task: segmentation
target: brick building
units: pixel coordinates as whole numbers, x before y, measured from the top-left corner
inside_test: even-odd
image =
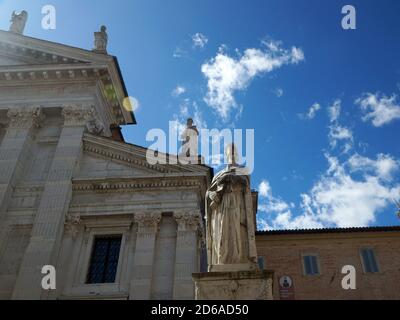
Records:
[[[270,231],[258,232],[256,237],[257,247],[260,263],[266,269],[274,271],[274,299],[288,298],[301,299],[342,299],[346,300],[355,299],[400,299],[400,226],[393,227],[380,227],[337,229]],[[351,265],[355,267],[356,273],[356,290],[343,290],[341,283],[346,274],[341,274],[342,266]],[[288,294],[279,284],[279,279],[284,276],[289,276],[293,283],[293,287]]]

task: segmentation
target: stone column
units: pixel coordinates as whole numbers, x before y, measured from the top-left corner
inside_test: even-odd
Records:
[[[68,210],[70,201],[72,194],[72,179],[74,171],[82,152],[82,138],[86,125],[94,118],[94,107],[83,105],[73,105],[64,107],[62,112],[65,121],[49,172],[35,218],[30,242],[25,253],[13,293],[13,299],[36,299],[47,298],[48,293],[42,290],[41,281],[43,277],[41,270],[44,265],[56,265],[63,232],[65,217]]]
[[[194,283],[192,279],[192,274],[199,271],[199,253],[198,238],[199,226],[201,219],[200,212],[174,212],[174,218],[176,219],[178,226],[176,248],[175,267],[174,284],[173,299],[185,299],[187,300],[194,299]]]
[[[31,147],[33,139],[33,129],[39,126],[44,116],[40,107],[32,106],[27,106],[23,107],[14,107],[8,111],[7,116],[9,119],[9,124],[7,130],[0,147],[0,249],[7,231],[6,214],[13,188],[22,177],[25,161],[30,157]]]
[[[84,231],[84,226],[81,222],[81,218],[79,214],[67,214],[64,224],[64,230],[63,239],[56,268],[57,272],[57,285],[56,290],[48,291],[47,299],[56,299],[65,292],[65,286],[72,286],[74,273],[77,269],[73,268],[76,266],[79,255],[73,253],[79,252],[79,247],[81,243],[78,239],[78,235],[82,235]]]
[[[155,212],[150,213],[141,213],[135,214],[134,219],[138,225],[135,251],[133,265],[133,275],[130,286],[130,292],[129,299],[138,300],[147,300],[151,298],[151,287],[152,283],[156,236],[158,231],[158,225],[161,219],[161,213]]]

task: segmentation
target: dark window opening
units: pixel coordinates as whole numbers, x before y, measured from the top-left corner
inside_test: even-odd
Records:
[[[263,256],[259,256],[258,259],[258,265],[261,270],[265,270],[265,257]]]
[[[361,254],[363,261],[364,271],[367,273],[375,273],[379,272],[378,266],[376,260],[374,252],[372,249],[363,249],[361,250]]]
[[[122,236],[120,235],[118,236],[106,236],[96,237],[94,241],[90,262],[88,274],[87,279],[87,284],[106,283],[114,283],[115,281],[118,264]]]
[[[303,257],[304,267],[304,271],[305,275],[318,275],[319,273],[319,269],[318,265],[317,256],[312,255],[308,255]]]

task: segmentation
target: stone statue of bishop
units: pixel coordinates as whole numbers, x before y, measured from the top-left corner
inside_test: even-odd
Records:
[[[230,143],[225,150],[225,158],[228,162],[227,167],[215,176],[206,194],[206,236],[208,265],[209,272],[230,271],[248,271],[257,269],[257,257],[255,243],[255,229],[254,214],[250,186],[250,176],[243,174],[243,168],[237,163],[238,157],[236,149],[234,145]]]

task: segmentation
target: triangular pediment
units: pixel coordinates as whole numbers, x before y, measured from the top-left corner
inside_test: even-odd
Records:
[[[79,177],[92,178],[97,178],[95,179],[104,178],[129,177],[141,177],[145,176],[150,175],[154,172],[138,165],[134,165],[126,163],[123,161],[119,161],[116,159],[99,154],[94,153],[89,151],[87,152],[85,151],[80,163]]]
[[[105,54],[101,54],[91,51],[77,48],[61,44],[33,38],[10,32],[0,30],[0,66],[16,66],[39,65],[53,65],[76,64],[97,64],[106,63],[113,59],[112,57]]]
[[[14,66],[24,64],[31,64],[35,62],[30,59],[28,59],[21,57],[16,57],[10,54],[4,50],[0,50],[0,66]]]
[[[138,176],[143,177],[147,175],[152,176],[197,176],[210,177],[210,168],[203,165],[196,165],[186,164],[188,165],[166,163],[150,164],[146,157],[148,149],[135,145],[115,141],[111,139],[89,134],[85,134],[84,139],[84,155],[81,163],[79,176],[84,177],[116,177],[121,176],[125,177],[132,176],[130,177]]]

